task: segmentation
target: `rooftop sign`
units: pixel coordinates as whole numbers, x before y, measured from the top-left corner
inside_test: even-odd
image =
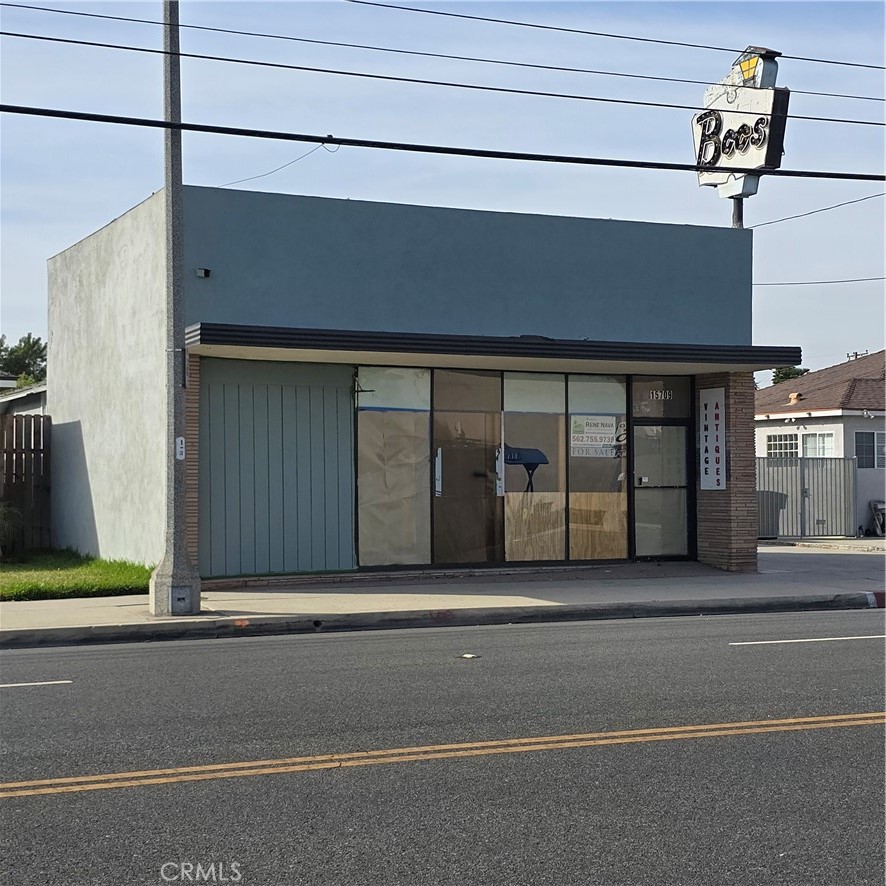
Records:
[[[706,89],[703,102],[704,110],[693,117],[692,126],[697,165],[702,168],[698,174],[699,186],[716,186],[720,197],[746,197],[757,193],[759,176],[752,174],[753,170],[780,168],[790,90],[775,87],[778,67],[776,57],[781,53],[758,47],[748,47],[736,60],[728,74],[719,82]],[[720,167],[747,169],[748,173],[720,172]]]

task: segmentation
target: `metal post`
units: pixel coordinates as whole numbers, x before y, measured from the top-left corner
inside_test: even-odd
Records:
[[[808,482],[806,460],[803,456],[799,456],[800,489],[800,538],[805,538],[807,535],[807,528]]]
[[[188,554],[185,535],[186,520],[185,501],[185,406],[182,213],[182,130],[169,128],[165,132],[165,190],[166,288],[164,303],[166,355],[165,365],[166,414],[165,501],[165,542],[163,558],[152,574],[150,582],[150,611],[152,615],[192,614],[200,612],[200,580]],[[179,52],[179,0],[164,0],[164,92],[165,120],[169,123],[181,123],[180,59]]]
[[[732,224],[732,228],[743,228],[743,197],[733,197],[732,200],[733,205]]]
[[[852,534],[858,537],[863,537],[864,532],[862,524],[856,527],[856,523],[858,512],[858,473],[857,456],[852,456],[851,461],[852,485],[852,501],[850,509],[853,530]]]

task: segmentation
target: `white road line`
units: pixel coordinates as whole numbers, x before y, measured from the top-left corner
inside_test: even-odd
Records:
[[[862,636],[828,637],[803,639],[772,640],[768,641],[754,641],[732,642],[727,645],[734,646],[763,645],[821,642],[849,640],[880,639],[886,639],[886,635],[864,635]]]
[[[55,681],[32,682],[20,683],[0,684],[0,688],[15,688],[20,687],[41,686],[67,684],[72,684],[73,680],[57,680]]]

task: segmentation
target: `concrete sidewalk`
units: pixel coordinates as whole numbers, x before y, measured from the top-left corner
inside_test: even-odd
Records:
[[[292,579],[230,589],[204,591],[201,615],[160,619],[149,616],[147,595],[26,602],[0,602],[0,647],[55,645],[84,642],[112,642],[403,627],[463,625],[654,616],[883,607],[883,556],[867,552],[832,551],[790,546],[765,546],[760,550],[760,572],[749,575],[729,574],[697,563],[659,562],[541,570],[512,569],[427,573],[396,573]]]

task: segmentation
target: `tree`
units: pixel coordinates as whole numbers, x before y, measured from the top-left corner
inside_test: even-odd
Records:
[[[28,333],[20,339],[16,345],[7,345],[5,336],[0,334],[0,373],[14,376],[22,382],[27,383],[36,383],[44,380],[46,376],[46,358],[47,346],[40,338]]]
[[[775,384],[791,379],[797,378],[810,371],[806,368],[795,367],[789,366],[777,368],[773,370],[772,383]]]

